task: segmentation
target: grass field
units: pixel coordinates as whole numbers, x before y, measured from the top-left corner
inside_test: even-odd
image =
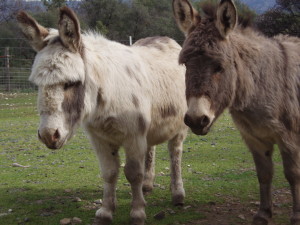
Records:
[[[77,217],[81,219],[83,224],[91,224],[96,210],[100,207],[96,200],[102,199],[102,182],[99,176],[98,164],[93,151],[83,131],[79,129],[75,137],[61,150],[53,151],[46,148],[37,138],[37,130],[39,119],[36,108],[36,94],[0,94],[0,225],[24,224],[41,225],[45,224],[54,225],[59,224],[61,219]],[[252,157],[243,143],[228,114],[226,112],[214,126],[209,135],[201,137],[196,136],[190,133],[185,141],[182,166],[186,198],[184,207],[172,207],[169,186],[169,163],[166,143],[158,146],[156,161],[156,187],[152,193],[146,196],[147,204],[146,210],[147,216],[147,225],[195,224],[204,225],[230,225],[249,224],[252,216],[258,207],[258,185]],[[274,157],[275,167],[274,187],[275,211],[274,220],[277,225],[288,225],[291,203],[287,183],[283,176],[281,161],[277,150]],[[117,194],[118,200],[118,207],[114,216],[114,225],[124,225],[129,224],[130,188],[121,169],[119,178]],[[165,217],[157,221],[153,216],[161,211],[165,211]],[[29,166],[28,168],[14,167],[13,163]],[[123,162],[124,156],[123,149],[120,153]]]

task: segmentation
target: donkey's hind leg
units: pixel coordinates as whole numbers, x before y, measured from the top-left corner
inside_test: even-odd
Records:
[[[273,148],[273,144],[268,142],[264,142],[260,139],[253,138],[248,136],[244,136],[244,139],[252,154],[255,163],[257,175],[259,183],[260,189],[260,205],[259,210],[253,219],[252,225],[268,225],[272,224],[272,220],[273,210],[272,203],[271,186],[273,175],[273,164],[272,160]]]
[[[291,141],[289,145],[281,143],[279,145],[283,161],[284,170],[285,176],[288,181],[290,185],[292,195],[293,199],[293,213],[291,219],[291,225],[300,225],[300,139],[299,137],[293,142]]]
[[[148,193],[152,191],[154,182],[155,174],[155,146],[148,146],[145,160],[145,167],[143,185],[143,190],[144,194]]]
[[[184,133],[180,133],[175,136],[174,138],[169,141],[168,146],[170,156],[171,180],[172,201],[174,205],[182,205],[184,204],[185,192],[183,185],[182,177],[181,172],[181,162],[183,146],[183,142],[185,138],[186,134],[185,131]]]

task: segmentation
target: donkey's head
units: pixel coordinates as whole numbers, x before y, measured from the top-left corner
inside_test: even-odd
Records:
[[[49,148],[53,149],[57,149],[63,146],[72,135],[75,129],[80,122],[83,113],[85,82],[84,51],[81,38],[79,21],[73,11],[66,7],[60,10],[59,30],[47,29],[40,25],[31,17],[22,11],[18,13],[17,19],[23,33],[28,40],[30,44],[37,53],[34,62],[29,80],[37,85],[39,90],[38,95],[38,108],[41,120],[38,132],[39,139]]]
[[[235,28],[237,21],[237,14],[235,6],[231,0],[222,0],[217,7],[210,7],[206,6],[203,10],[206,15],[201,17],[199,13],[193,8],[188,0],[173,0],[173,10],[177,24],[182,31],[187,35],[180,55],[179,62],[186,65],[186,94],[188,106],[188,110],[185,117],[185,122],[192,130],[196,134],[205,135],[209,130],[213,122],[224,110],[231,103],[234,96],[236,75],[234,68],[233,51],[231,47],[230,36],[231,31]]]

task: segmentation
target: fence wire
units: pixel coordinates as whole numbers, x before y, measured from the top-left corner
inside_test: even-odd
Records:
[[[32,91],[37,89],[33,84],[28,81],[28,78],[30,74],[31,68],[35,54],[35,53],[31,48],[23,47],[0,47],[0,92],[23,92]]]
[[[0,92],[31,92],[37,90],[37,88],[35,85],[28,81],[29,76],[31,72],[31,69],[34,59],[36,53],[32,48],[28,47],[21,47],[27,42],[23,39],[15,39],[13,43],[19,43],[20,46],[6,47],[2,47],[7,45],[10,40],[5,38],[0,38]],[[129,40],[122,40],[118,42],[129,45]]]

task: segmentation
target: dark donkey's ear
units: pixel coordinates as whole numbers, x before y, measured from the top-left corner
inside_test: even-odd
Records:
[[[229,34],[235,27],[237,23],[237,11],[235,6],[232,0],[221,0],[217,9],[217,15],[216,26],[219,31],[220,35],[225,39],[227,38]]]
[[[65,6],[60,9],[59,31],[59,35],[65,47],[66,47],[73,52],[77,52],[81,50],[82,44],[81,42],[80,25],[79,21],[76,15],[72,10]]]
[[[40,51],[44,46],[45,48],[46,43],[44,39],[49,33],[47,29],[42,26],[34,19],[25,12],[23,11],[19,11],[16,17],[17,20],[22,32],[29,42],[29,43],[35,51]]]
[[[176,22],[183,33],[186,35],[191,32],[197,23],[200,22],[201,18],[198,12],[192,7],[191,3],[187,0],[173,0],[173,12]]]

